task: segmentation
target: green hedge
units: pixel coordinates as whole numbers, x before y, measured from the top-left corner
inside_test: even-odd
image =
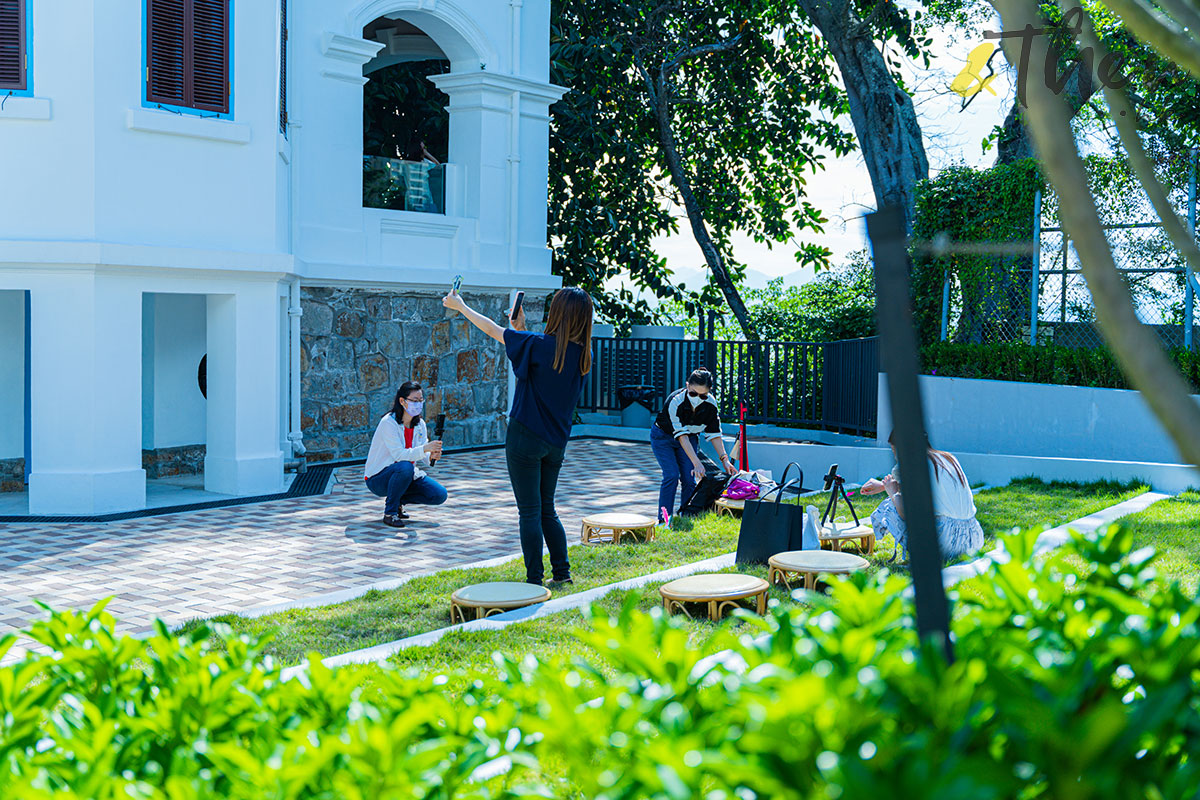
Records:
[[[764,636],[742,636],[722,662],[706,662],[677,618],[638,612],[634,595],[618,616],[595,612],[583,637],[599,654],[594,664],[562,665],[549,652],[497,659],[499,670],[474,676],[451,696],[439,678],[386,671],[329,672],[314,662],[309,675],[286,682],[249,641],[229,641],[228,653],[209,650],[206,630],[177,637],[163,630],[147,641],[116,637],[106,613],[58,614],[29,632],[55,654],[33,655],[0,670],[0,798],[243,798],[343,800],[570,797],[590,800],[915,797],[928,798],[1192,798],[1200,789],[1200,606],[1177,585],[1154,582],[1152,553],[1134,549],[1130,530],[1115,525],[1092,539],[1077,538],[1065,548],[1067,557],[1034,558],[1035,533],[1001,536],[1008,558],[990,568],[973,593],[956,601],[954,664],[917,639],[907,579],[880,572],[835,582],[832,597],[816,597],[812,609],[777,608],[763,619],[746,615]],[[506,757],[511,768],[497,777],[476,769]]]
[[[1016,381],[1050,384],[1132,389],[1109,350],[1103,348],[1079,349],[1048,345],[1033,346],[1016,343],[986,344],[958,344],[947,342],[937,342],[921,348],[922,372],[930,375]],[[1200,354],[1176,348],[1167,354],[1196,392],[1200,392]]]

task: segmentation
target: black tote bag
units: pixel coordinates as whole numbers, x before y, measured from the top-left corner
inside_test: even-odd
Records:
[[[809,542],[806,548],[804,540],[804,518],[807,512],[803,504],[780,503],[785,490],[794,485],[798,491],[802,489],[803,471],[794,461],[786,468],[773,500],[761,499],[745,500],[737,550],[735,558],[736,563],[766,563],[771,556],[781,552],[819,547],[819,542]],[[789,482],[786,478],[793,466],[801,473],[799,478]]]

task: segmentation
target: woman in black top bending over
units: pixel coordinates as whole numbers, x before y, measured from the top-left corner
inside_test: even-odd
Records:
[[[670,395],[651,429],[651,448],[662,469],[662,478],[658,501],[660,522],[664,521],[663,516],[673,514],[676,491],[682,485],[681,506],[686,505],[697,483],[706,473],[699,456],[699,434],[703,433],[712,443],[720,457],[722,466],[729,475],[736,475],[737,471],[725,451],[717,402],[712,393],[714,381],[710,372],[702,366],[691,373],[684,388],[677,390]]]

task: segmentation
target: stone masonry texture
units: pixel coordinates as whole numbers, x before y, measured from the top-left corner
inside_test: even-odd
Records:
[[[20,492],[25,490],[24,478],[25,458],[17,458],[15,459],[0,459],[0,492]]]
[[[142,460],[147,479],[151,480],[174,476],[203,474],[206,446],[201,444],[142,451]]]
[[[443,309],[440,293],[379,291],[366,289],[305,287],[302,292],[301,343],[301,387],[303,440],[311,462],[366,457],[377,422],[390,409],[396,389],[409,379],[424,386],[426,422],[431,426],[438,413],[446,413],[445,444],[452,447],[502,443],[506,430],[509,367],[501,346],[460,316]],[[508,294],[462,293],[470,307],[503,324]],[[524,303],[530,330],[540,330],[544,304],[541,297],[531,298]]]

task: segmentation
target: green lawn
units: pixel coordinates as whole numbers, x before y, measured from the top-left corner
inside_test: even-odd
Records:
[[[1133,527],[1136,547],[1153,546],[1161,557],[1157,564],[1158,575],[1165,580],[1178,580],[1189,594],[1196,596],[1200,580],[1200,492],[1191,491],[1159,502],[1126,520]]]
[[[1165,581],[1178,581],[1186,592],[1195,597],[1200,587],[1200,503],[1200,493],[1190,491],[1158,502],[1141,512],[1126,517],[1122,520],[1133,529],[1135,548],[1153,547],[1160,557],[1155,566],[1159,578]],[[1062,556],[1070,559],[1075,567],[1087,568],[1077,556]]]
[[[373,591],[351,601],[323,607],[291,610],[253,619],[228,614],[215,620],[231,626],[233,635],[274,633],[270,653],[283,664],[299,663],[310,652],[334,655],[444,627],[449,624],[448,597],[456,588],[476,582],[523,579],[523,564],[518,560],[488,569],[452,570],[417,578],[389,592]],[[735,551],[739,521],[709,515],[694,522],[681,520],[675,530],[661,530],[655,543],[570,548],[575,585],[555,592],[560,596]],[[990,542],[997,530],[1018,526],[1051,525],[1081,517],[1144,491],[1144,487],[1105,484],[1047,484],[1023,479],[1009,486],[983,491],[976,498],[979,517]],[[396,657],[398,662],[426,669],[446,669],[463,664],[487,664],[494,649],[512,653],[583,652],[570,631],[582,620],[576,611],[487,633],[453,632],[432,648],[415,648]],[[866,520],[882,498],[853,496],[860,519]],[[891,538],[881,542],[872,561],[876,567],[891,555]],[[642,605],[649,607],[658,603],[656,585],[641,590]],[[695,622],[697,635],[706,634],[713,626]],[[786,592],[775,590],[775,598],[789,602]],[[805,499],[823,509],[822,497]],[[765,577],[765,567],[746,570]],[[842,505],[839,519],[850,519]],[[612,596],[606,602],[620,602]]]
[[[454,590],[466,585],[489,581],[524,581],[524,564],[519,558],[503,565],[484,569],[449,570],[417,578],[391,591],[372,591],[351,601],[323,607],[290,610],[253,619],[231,614],[214,619],[232,626],[235,634],[276,633],[269,652],[285,664],[298,663],[311,651],[333,655],[388,642],[449,625],[449,597]],[[579,546],[569,548],[574,584],[554,591],[558,597],[720,555],[736,549],[739,522],[727,517],[709,517],[694,525],[684,519],[672,530],[660,529],[656,541],[650,544]]]

